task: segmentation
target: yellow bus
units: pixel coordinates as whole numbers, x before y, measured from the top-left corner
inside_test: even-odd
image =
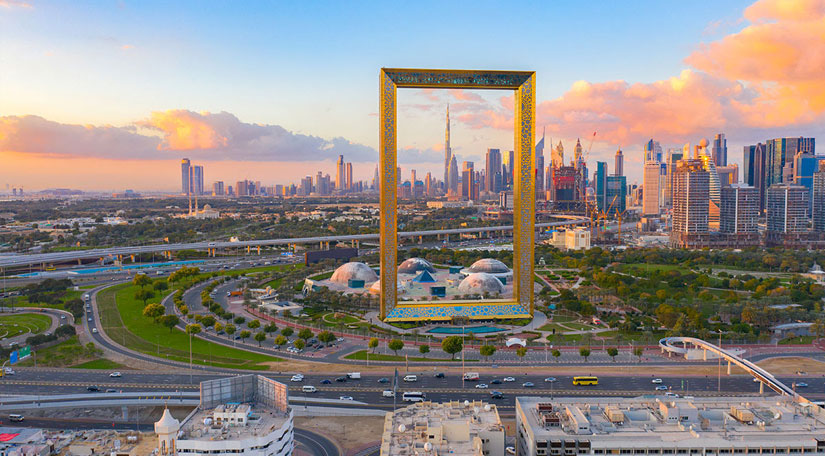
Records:
[[[573,379],[573,385],[583,386],[592,385],[598,385],[598,377],[592,376],[574,376]]]

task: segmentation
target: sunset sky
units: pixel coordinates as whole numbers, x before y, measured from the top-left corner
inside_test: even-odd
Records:
[[[378,156],[378,76],[380,67],[530,70],[537,71],[538,136],[546,126],[547,136],[571,151],[577,137],[588,138],[597,132],[588,165],[606,159],[612,172],[612,156],[619,145],[624,151],[629,182],[641,180],[642,142],[654,137],[666,149],[724,132],[728,136],[729,162],[741,163],[743,145],[779,136],[820,136],[825,128],[825,0],[566,2],[306,2],[112,1],[108,2],[0,0],[0,192],[8,185],[32,190],[62,186],[87,190],[179,190],[179,162],[183,156],[205,166],[206,183],[250,178],[269,184],[294,182],[320,169],[332,174],[338,153],[354,163],[357,178],[370,179]],[[510,92],[401,90],[399,94],[399,159],[406,179],[411,168],[441,176],[445,105],[451,104],[453,148],[460,160],[482,161],[486,147],[512,149],[512,100]]]

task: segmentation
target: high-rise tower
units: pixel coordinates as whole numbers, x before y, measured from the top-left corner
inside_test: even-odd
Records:
[[[724,132],[715,135],[712,146],[711,156],[717,168],[727,166],[727,144]]]
[[[341,193],[345,188],[345,168],[344,159],[343,155],[339,155],[337,163],[336,174],[336,190]]]
[[[450,144],[450,128],[449,107],[448,103],[446,114],[445,144],[445,148],[444,152],[445,154],[444,165],[444,180],[445,192],[453,188],[453,184],[450,180],[450,164],[452,156]]]
[[[615,158],[614,175],[617,176],[623,176],[623,154],[622,149],[618,148],[615,154]]]
[[[181,164],[181,193],[188,196],[191,190],[190,183],[190,171],[191,163],[188,158],[183,158]]]

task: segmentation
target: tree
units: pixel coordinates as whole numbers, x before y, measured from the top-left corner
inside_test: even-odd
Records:
[[[251,335],[251,331],[247,330],[242,330],[239,334],[240,339],[241,337],[242,342],[245,342],[245,339],[249,338]]]
[[[518,356],[523,359],[524,357],[527,353],[527,348],[525,347],[519,347],[516,351],[517,356]]]
[[[610,347],[606,349],[607,354],[613,359],[611,360],[615,362],[615,357],[617,356],[619,352],[617,348],[613,347]]]
[[[378,339],[373,337],[368,342],[368,348],[372,350],[373,354],[375,353],[375,349],[377,348],[379,344],[379,340]]]
[[[303,350],[306,345],[305,341],[302,339],[296,339],[294,343],[294,347],[299,350]]]
[[[250,329],[256,329],[260,327],[261,326],[261,322],[258,320],[257,319],[250,321],[247,325],[247,327]]]
[[[238,316],[234,318],[234,323],[239,325],[244,323],[246,321],[245,317],[241,316]]]
[[[200,323],[205,327],[212,327],[215,325],[216,321],[215,317],[211,315],[207,315],[202,318],[202,319]]]
[[[587,358],[591,355],[591,351],[589,348],[582,347],[579,351],[580,357],[581,355],[584,359],[586,363],[587,362]]]
[[[264,331],[267,333],[275,333],[278,329],[276,324],[274,323],[269,323],[264,327]]]
[[[307,341],[313,337],[313,333],[310,329],[306,328],[302,328],[298,333],[298,338],[302,339],[305,341]]]
[[[429,353],[430,349],[429,345],[424,344],[419,346],[419,353],[422,355],[426,356],[427,353]]]
[[[215,332],[218,333],[222,331],[223,331],[224,327],[223,323],[217,322],[213,325]]]
[[[819,319],[815,321],[811,326],[810,330],[816,337],[820,338],[825,337],[825,319]]]
[[[551,353],[551,355],[556,359],[557,363],[559,359],[561,355],[561,354],[560,350],[556,349],[553,349]]]
[[[133,285],[140,287],[142,289],[146,286],[150,285],[152,282],[148,275],[144,274],[136,274],[133,279]]]
[[[186,333],[190,335],[194,335],[199,334],[202,330],[202,328],[200,324],[194,323],[196,324],[188,324],[186,327]]]
[[[160,280],[161,281],[156,281],[153,285],[154,290],[159,291],[159,292],[167,290],[169,288],[168,283],[168,282]]]
[[[224,331],[230,336],[232,336],[236,331],[236,326],[232,324],[226,324],[224,328]]]
[[[329,343],[335,340],[336,338],[334,334],[329,331],[323,331],[318,334],[318,340],[323,343]]]
[[[171,332],[172,330],[180,321],[179,317],[176,315],[169,314],[171,315],[165,315],[161,317],[160,321],[163,326],[168,328]]]
[[[404,345],[404,342],[398,339],[391,339],[388,344],[388,348],[394,352],[396,356],[398,355],[397,351],[403,349]]]
[[[181,305],[178,309],[182,315],[187,316],[189,312],[189,310],[188,306],[185,305]]]
[[[480,353],[485,359],[485,361],[496,352],[496,347],[492,345],[484,345],[480,347]]]
[[[148,300],[154,297],[155,295],[153,291],[144,289],[139,289],[141,290],[136,291],[134,297],[139,300],[143,301],[144,305],[146,305]]]
[[[143,314],[145,317],[152,318],[156,324],[161,316],[162,317],[165,313],[165,308],[162,304],[152,303],[154,304],[149,304],[144,307]]]
[[[266,333],[262,331],[259,331],[259,332],[255,334],[254,339],[259,343],[259,347],[260,347],[262,342],[266,339]]]
[[[274,340],[274,345],[280,350],[281,347],[287,343],[287,341],[285,337],[281,335],[278,335]]]
[[[639,358],[639,362],[641,362],[642,356],[644,351],[643,347],[637,347],[633,349],[633,354]]]
[[[463,350],[463,339],[458,336],[449,336],[442,340],[442,350],[446,353],[451,354],[451,360],[455,359],[455,355]]]
[[[294,332],[293,328],[289,327],[284,327],[281,331],[281,335],[283,335],[285,337],[290,337]]]

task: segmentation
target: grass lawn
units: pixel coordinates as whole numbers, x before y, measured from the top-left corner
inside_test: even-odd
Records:
[[[66,367],[86,360],[90,360],[101,356],[101,351],[93,346],[89,347],[85,347],[80,344],[76,335],[56,345],[33,352],[33,356],[19,363],[20,366],[34,366],[34,359],[36,358],[38,366],[61,367]]]
[[[562,327],[557,324],[553,323],[548,323],[538,328],[541,331],[551,331],[555,330],[557,334],[558,333],[561,333],[569,331],[568,329]]]
[[[25,313],[27,314],[17,314],[0,316],[0,339],[3,339],[28,333],[31,335],[39,334],[47,330],[51,324],[51,318],[46,315]]]
[[[655,271],[666,271],[677,270],[682,273],[688,273],[692,270],[681,265],[667,264],[659,264],[637,263],[627,263],[619,266],[618,270],[624,271],[630,269],[636,269],[648,272]]]
[[[189,362],[189,336],[175,327],[172,331],[141,315],[144,307],[143,302],[133,297],[137,288],[129,283],[112,287],[100,292],[97,298],[102,326],[108,335],[115,341],[137,351],[152,355],[183,362]],[[210,365],[218,367],[263,370],[269,369],[264,363],[282,360],[279,358],[232,348],[194,337],[192,341],[193,362],[197,364]],[[154,303],[160,302],[161,296],[159,295],[148,301]]]
[[[811,344],[815,338],[814,336],[800,336],[796,337],[786,338],[779,341],[779,345],[798,345]]]
[[[283,279],[282,278],[278,278],[267,282],[263,285],[263,288],[270,287],[274,290],[277,290],[281,285]]]
[[[375,354],[369,353],[369,361],[405,361],[405,357],[401,356],[382,354]],[[407,360],[417,362],[429,362],[434,361],[438,362],[451,361],[455,361],[450,359],[444,358],[416,357],[409,357]],[[367,360],[367,350],[362,350],[350,354],[344,357],[345,359],[356,360]],[[465,362],[477,362],[477,360],[465,359]],[[460,354],[456,355],[460,357]]]
[[[565,326],[575,330],[589,330],[593,328],[593,326],[589,325],[587,325],[575,322],[565,322],[564,325]]]
[[[70,368],[82,369],[88,369],[111,370],[116,370],[124,367],[123,365],[113,361],[106,359],[97,359],[89,361],[75,365]]]
[[[574,316],[566,315],[553,314],[551,320],[552,322],[557,323],[562,323],[576,321],[578,318]]]
[[[336,325],[339,323],[343,322],[345,325],[354,324],[360,321],[359,319],[353,316],[345,314],[340,318],[335,318],[334,315],[337,314],[332,312],[324,315],[322,318],[325,323],[330,323]]]
[[[323,273],[310,277],[310,280],[315,280],[315,281],[327,279],[331,277],[333,275],[334,271],[330,271]]]

